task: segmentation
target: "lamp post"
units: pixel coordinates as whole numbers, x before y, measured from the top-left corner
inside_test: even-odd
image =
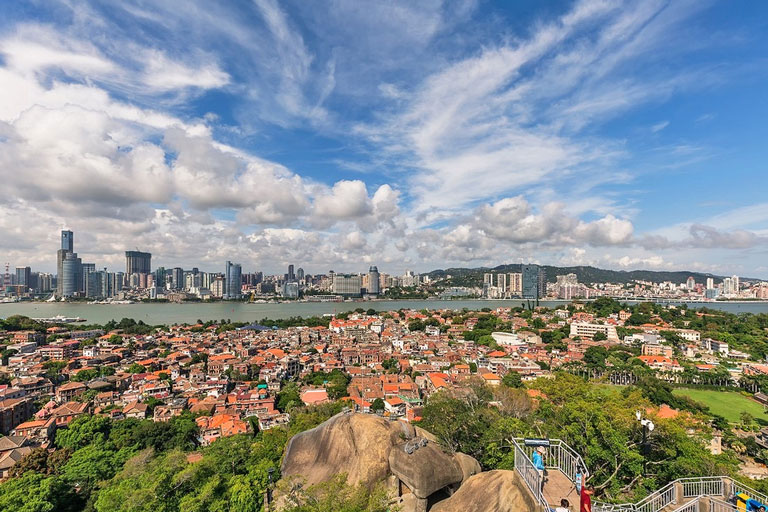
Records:
[[[641,423],[643,435],[641,446],[642,448],[641,452],[643,455],[643,476],[646,476],[646,459],[650,452],[649,434],[655,429],[655,425],[651,420],[642,417],[641,411],[636,411],[635,415],[638,422]]]

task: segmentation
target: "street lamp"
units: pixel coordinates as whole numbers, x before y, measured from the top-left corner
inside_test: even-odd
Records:
[[[641,411],[636,411],[635,415],[637,420],[641,425],[643,429],[642,449],[642,453],[644,457],[643,462],[643,476],[647,475],[646,474],[646,461],[647,457],[650,453],[650,449],[649,434],[655,429],[655,425],[651,420],[642,417]]]

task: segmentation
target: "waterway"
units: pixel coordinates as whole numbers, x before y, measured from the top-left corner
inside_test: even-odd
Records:
[[[199,319],[204,321],[225,319],[242,322],[257,322],[265,318],[276,319],[298,316],[307,317],[349,311],[359,308],[389,311],[401,309],[462,309],[479,310],[483,308],[516,307],[524,305],[523,300],[414,300],[331,302],[240,303],[217,302],[211,303],[147,303],[125,304],[48,303],[36,302],[0,303],[0,319],[16,314],[36,318],[47,318],[59,315],[84,318],[89,323],[103,324],[113,319],[132,318],[152,325],[178,323],[194,323]],[[688,304],[688,307],[705,307],[736,313],[768,313],[768,302],[721,302]],[[542,301],[539,305],[553,307],[565,301]]]

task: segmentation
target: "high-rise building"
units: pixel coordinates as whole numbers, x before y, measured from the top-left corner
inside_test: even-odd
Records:
[[[296,273],[296,277],[297,281],[302,282],[303,282],[305,278],[305,274],[304,269],[300,267],[300,268],[297,269]]]
[[[88,279],[89,274],[95,272],[96,268],[95,263],[82,263],[81,267],[82,283],[80,290],[86,292],[86,297],[90,297],[92,296],[87,294],[87,285]]]
[[[62,250],[59,251],[63,252],[62,271],[58,278],[60,282],[59,284],[61,292],[61,296],[66,297],[71,297],[82,291],[82,264],[81,260],[76,253]]]
[[[289,281],[295,281],[294,265],[290,264],[289,266],[288,264],[288,271],[286,275],[286,280]]]
[[[240,264],[234,264],[227,260],[225,268],[225,280],[224,285],[225,291],[223,295],[223,299],[234,300],[242,298],[242,270]]]
[[[706,289],[713,289],[714,287],[714,279],[710,277],[706,279]]]
[[[138,251],[125,251],[126,263],[126,275],[137,274],[149,274],[151,271],[151,253]]]
[[[509,276],[509,287],[508,285],[510,295],[515,296],[522,296],[522,273],[510,273]]]
[[[506,293],[507,289],[507,275],[502,273],[496,275],[497,281],[497,286],[502,294]]]
[[[373,295],[378,295],[380,292],[380,275],[377,266],[370,266],[368,274],[368,284],[367,293]]]
[[[183,269],[179,267],[174,267],[171,272],[171,279],[172,289],[177,290],[182,290],[185,284],[184,277],[184,273]]]
[[[362,275],[338,274],[333,273],[332,282],[332,293],[344,296],[360,296],[362,287]]]
[[[689,276],[686,282],[686,286],[687,290],[694,290],[696,285],[694,276]]]
[[[28,267],[16,267],[16,285],[23,286],[25,291],[32,287],[31,268],[27,266]]]
[[[282,295],[287,298],[299,298],[299,286],[297,282],[286,282],[283,286],[282,291]]]
[[[544,273],[538,265],[530,264],[532,265],[523,265],[522,270],[522,297],[528,299],[538,299],[543,297],[545,293],[545,284]]]
[[[63,287],[64,283],[64,262],[67,257],[67,254],[74,254],[74,236],[72,231],[66,230],[61,230],[61,246],[57,253],[57,289],[56,291],[59,296],[64,296],[64,291]],[[80,275],[82,271],[78,270],[77,274]],[[71,261],[68,265],[73,265]],[[75,289],[75,293],[80,290]],[[78,288],[76,284],[74,288]]]
[[[46,293],[51,291],[53,287],[53,275],[49,273],[39,273],[38,276],[37,290],[41,293]]]
[[[74,236],[72,231],[66,230],[61,230],[61,249],[70,252],[74,252]]]

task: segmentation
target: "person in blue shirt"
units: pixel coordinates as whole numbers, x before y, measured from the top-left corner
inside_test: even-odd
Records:
[[[532,462],[534,467],[538,472],[540,476],[541,486],[541,491],[542,493],[546,476],[546,468],[543,459],[545,452],[546,454],[544,446],[538,446],[534,452],[532,458]]]
[[[746,510],[752,512],[752,511],[757,512],[765,512],[766,508],[762,503],[754,499],[749,498],[746,502]]]

